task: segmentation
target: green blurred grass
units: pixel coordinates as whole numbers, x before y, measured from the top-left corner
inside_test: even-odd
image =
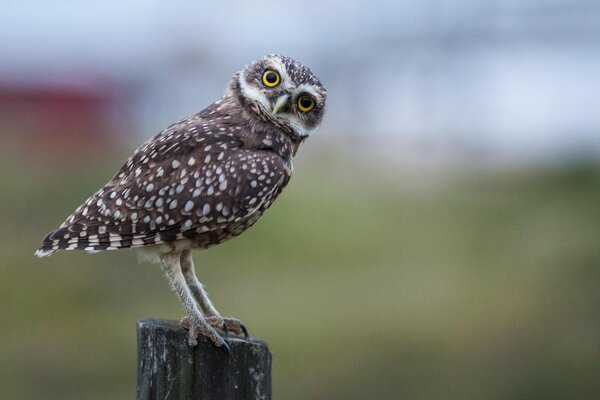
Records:
[[[242,318],[254,335],[268,341],[274,354],[274,394],[276,399],[507,399],[592,399],[600,396],[600,266],[600,173],[596,167],[566,167],[547,170],[435,174],[423,171],[399,171],[391,166],[383,169],[348,156],[311,157],[300,154],[290,186],[257,225],[239,238],[195,256],[200,276],[220,312]],[[40,260],[32,256],[43,235],[58,224],[116,170],[125,153],[113,158],[69,165],[69,160],[26,160],[0,154],[0,199],[0,399],[131,399],[135,393],[135,320],[144,317],[178,319],[183,311],[156,265],[139,264],[133,251],[89,255],[73,251]]]

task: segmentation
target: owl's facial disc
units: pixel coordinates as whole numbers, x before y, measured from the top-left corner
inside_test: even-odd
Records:
[[[293,132],[295,136],[304,137],[309,136],[322,120],[326,97],[326,91],[313,73],[307,68],[291,58],[275,55],[270,55],[253,62],[236,76],[239,95],[258,118],[271,122],[281,128],[285,128]]]

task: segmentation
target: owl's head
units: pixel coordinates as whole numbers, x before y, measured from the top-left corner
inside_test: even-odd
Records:
[[[254,117],[266,122],[274,124],[278,127],[302,139],[310,135],[321,121],[325,110],[326,91],[318,79],[308,68],[291,58],[278,55],[268,55],[253,62],[234,76],[231,87],[234,94],[245,109]]]

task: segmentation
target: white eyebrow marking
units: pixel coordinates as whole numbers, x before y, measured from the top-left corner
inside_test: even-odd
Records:
[[[306,93],[311,95],[316,101],[321,99],[321,95],[316,92],[314,88],[314,85],[306,83],[303,83],[297,87],[297,91],[299,95],[301,93]]]

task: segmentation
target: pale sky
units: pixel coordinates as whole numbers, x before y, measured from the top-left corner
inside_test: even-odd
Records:
[[[143,130],[183,117],[218,98],[230,75],[254,58],[272,52],[290,55],[309,65],[321,78],[329,90],[329,114],[322,129],[369,143],[374,134],[400,146],[415,141],[450,150],[455,145],[479,146],[502,157],[553,156],[578,149],[600,154],[600,73],[600,6],[591,1],[483,1],[467,0],[439,1],[312,1],[297,2],[263,1],[203,2],[187,0],[76,1],[69,0],[47,1],[0,2],[0,78],[5,80],[83,72],[136,81],[147,89],[136,113]]]

